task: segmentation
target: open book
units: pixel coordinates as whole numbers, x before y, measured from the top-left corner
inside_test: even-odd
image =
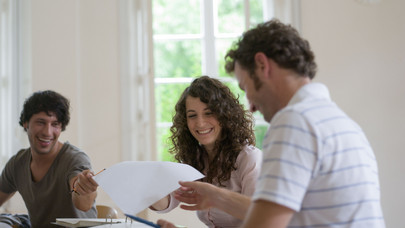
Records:
[[[101,225],[106,224],[110,224],[125,223],[125,219],[115,219],[95,218],[57,218],[55,223],[54,224],[66,227],[88,227]]]

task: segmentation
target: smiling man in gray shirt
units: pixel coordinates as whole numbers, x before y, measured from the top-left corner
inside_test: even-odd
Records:
[[[14,195],[18,191],[21,195],[27,207],[32,227],[58,227],[50,223],[57,218],[93,218],[97,217],[95,202],[98,184],[90,177],[94,175],[92,171],[89,157],[83,152],[68,142],[62,143],[58,139],[62,131],[64,131],[70,120],[69,107],[69,101],[61,95],[53,91],[37,91],[26,100],[20,118],[20,124],[27,133],[30,144],[29,148],[21,150],[8,161],[0,177],[0,206]]]

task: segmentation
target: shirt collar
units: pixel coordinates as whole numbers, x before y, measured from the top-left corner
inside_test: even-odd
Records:
[[[328,88],[323,84],[321,83],[317,83],[311,82],[301,87],[294,95],[291,99],[288,104],[288,106],[301,102],[307,99],[316,100],[322,99],[331,100]]]

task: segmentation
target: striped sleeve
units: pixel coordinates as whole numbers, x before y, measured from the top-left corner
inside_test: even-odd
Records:
[[[263,142],[263,159],[262,168],[257,187],[253,200],[262,199],[274,202],[292,209],[296,211],[300,210],[301,204],[311,179],[311,177],[318,164],[317,150],[318,150],[317,138],[315,133],[308,121],[301,113],[289,110],[276,115]]]

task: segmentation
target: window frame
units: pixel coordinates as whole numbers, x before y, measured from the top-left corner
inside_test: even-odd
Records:
[[[151,41],[152,34],[151,1],[147,0],[121,0],[119,6],[120,14],[120,36],[121,99],[122,156],[123,160],[136,160],[141,161],[152,160],[156,160],[156,154],[152,151],[156,151],[155,138],[154,93],[153,70],[153,47]]]
[[[119,8],[120,12],[120,18],[121,82],[121,99],[122,153],[123,160],[158,160],[156,140],[156,128],[159,123],[156,123],[155,112],[155,102],[154,93],[155,83],[164,83],[191,82],[193,78],[179,78],[162,81],[163,79],[154,77],[153,54],[153,47],[154,37],[152,33],[152,3],[148,0],[121,0]],[[263,13],[264,21],[276,17],[282,21],[291,24],[300,30],[300,25],[299,21],[300,17],[300,0],[263,0]],[[215,76],[217,68],[216,61],[202,61],[203,74]],[[200,3],[204,5],[204,9],[211,9],[209,13],[213,12],[213,0],[202,0]],[[215,43],[215,33],[206,41],[204,45],[211,46]],[[249,28],[249,8],[244,6],[246,15],[245,28]],[[204,29],[212,29],[214,22],[212,19],[209,23],[205,23]],[[211,60],[215,60],[215,53],[207,52],[206,55],[211,56]],[[245,5],[248,5],[249,0],[243,0]],[[206,71],[203,69],[213,69]],[[262,120],[259,124],[263,124]]]
[[[13,156],[20,149],[29,144],[23,128],[19,124],[19,119],[24,100],[31,91],[31,78],[30,71],[31,67],[30,42],[30,24],[29,20],[30,16],[30,2],[19,0],[0,0],[0,9],[1,11],[0,22],[0,99],[1,103],[0,108],[0,168],[1,170],[12,155]]]

